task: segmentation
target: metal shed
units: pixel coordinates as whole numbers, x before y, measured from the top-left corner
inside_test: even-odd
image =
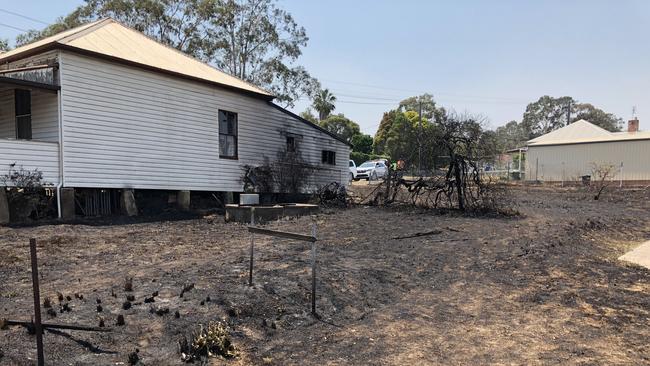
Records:
[[[527,145],[526,172],[526,179],[532,181],[557,182],[565,182],[578,181],[584,176],[591,176],[595,166],[609,166],[611,173],[608,179],[622,181],[650,181],[650,131],[638,131],[638,119],[630,120],[627,132],[610,132],[584,120],[577,121],[567,126],[529,141]]]

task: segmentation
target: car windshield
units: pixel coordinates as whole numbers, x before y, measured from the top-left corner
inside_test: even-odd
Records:
[[[373,162],[366,162],[364,163],[359,167],[364,168],[374,167],[375,165],[375,163]]]

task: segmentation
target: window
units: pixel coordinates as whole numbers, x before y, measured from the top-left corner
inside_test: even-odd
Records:
[[[238,120],[237,113],[219,110],[219,134],[220,158],[237,159],[238,157]]]
[[[32,140],[31,112],[31,93],[29,90],[15,89],[15,111],[16,133],[16,139],[21,139]]]
[[[287,136],[286,139],[286,148],[287,152],[296,152],[296,144],[295,137],[291,136]]]
[[[322,163],[326,164],[335,165],[336,163],[336,154],[334,151],[324,150],[322,152]]]

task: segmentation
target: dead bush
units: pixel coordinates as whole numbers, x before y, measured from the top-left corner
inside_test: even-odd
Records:
[[[316,168],[310,164],[297,152],[280,151],[274,161],[270,161],[269,157],[264,157],[263,163],[257,166],[247,165],[243,166],[243,175],[241,180],[244,184],[244,190],[248,192],[269,193],[286,193],[293,194],[304,193],[308,188],[310,179]]]
[[[23,169],[25,168],[14,163],[9,165],[9,168],[6,174],[0,176],[0,189],[6,189],[8,202],[13,220],[21,222],[30,219],[35,220],[53,215],[53,196],[47,196],[45,188],[51,185],[44,180],[42,172],[37,169],[31,170]]]
[[[403,171],[390,171],[383,183],[364,199],[367,203],[379,205],[405,204],[425,208],[455,210],[473,214],[497,214],[514,215],[518,213],[511,198],[506,185],[486,180],[481,170],[481,162],[486,154],[485,147],[482,141],[482,130],[480,120],[467,116],[446,115],[439,119],[437,125],[423,138],[425,146],[438,146],[438,153],[446,156],[447,166],[443,169],[436,169],[426,174],[420,169],[417,176],[405,177]]]
[[[204,361],[211,357],[220,356],[226,358],[232,358],[237,356],[237,351],[232,343],[228,329],[220,322],[210,322],[206,328],[199,324],[198,330],[193,333],[190,338],[184,337],[179,341],[179,346],[181,355],[181,359],[185,362]]]
[[[615,174],[615,165],[608,163],[591,163],[592,179],[592,184],[589,185],[589,187],[594,193],[594,200],[599,200],[601,196],[607,189],[612,183],[612,179]]]

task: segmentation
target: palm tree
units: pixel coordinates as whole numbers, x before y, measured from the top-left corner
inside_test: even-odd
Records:
[[[312,106],[318,112],[320,121],[326,119],[335,108],[334,102],[336,101],[336,97],[327,89],[323,89],[318,92],[314,98]]]

